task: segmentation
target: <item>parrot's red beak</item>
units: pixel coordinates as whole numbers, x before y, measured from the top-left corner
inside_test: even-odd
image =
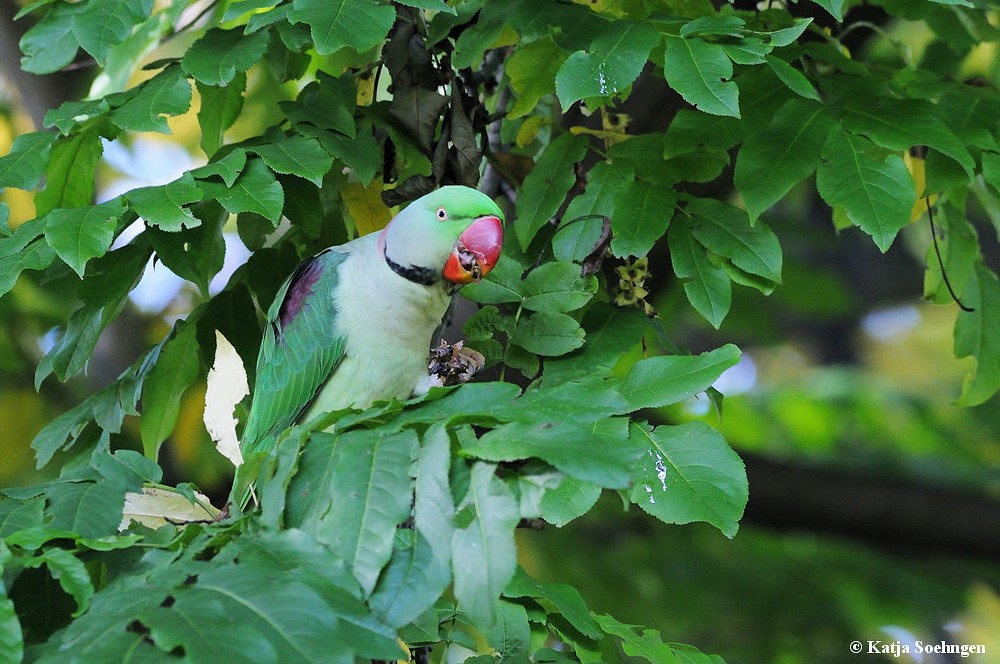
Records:
[[[501,253],[503,238],[502,222],[498,217],[490,215],[478,218],[461,234],[452,252],[447,261],[442,274],[445,279],[454,284],[461,285],[480,280],[494,267]]]

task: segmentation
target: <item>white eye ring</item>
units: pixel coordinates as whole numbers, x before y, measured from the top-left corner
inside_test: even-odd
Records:
[[[436,210],[436,216],[438,220],[443,221],[447,219],[448,217],[446,210],[442,206]]]

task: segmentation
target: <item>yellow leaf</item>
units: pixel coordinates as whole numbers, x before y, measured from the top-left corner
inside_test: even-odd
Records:
[[[216,329],[216,352],[212,368],[208,372],[205,398],[204,423],[219,452],[238,467],[243,461],[236,432],[237,421],[233,414],[235,407],[249,392],[246,372],[241,359],[233,345]]]
[[[374,99],[375,89],[375,77],[373,71],[368,70],[360,73],[357,78],[357,85],[356,104],[359,106],[367,106],[371,104]]]
[[[126,494],[119,530],[125,530],[133,521],[154,529],[170,523],[182,523],[196,521],[209,521],[215,519],[221,511],[211,505],[206,496],[198,492],[194,493],[197,502],[193,504],[181,493],[166,489],[143,487],[141,494],[130,492]]]
[[[924,197],[926,186],[926,163],[924,157],[914,154],[914,150],[909,150],[904,153],[903,158],[904,163],[913,178],[917,199],[911,211],[910,224],[920,219],[927,210],[928,201],[924,201]],[[932,206],[938,196],[935,193],[929,197],[929,202]]]
[[[376,178],[366,187],[360,183],[352,182],[346,184],[341,190],[341,195],[350,216],[353,220],[359,236],[378,231],[385,227],[392,218],[392,212],[381,200],[382,184],[381,180]]]
[[[632,136],[622,131],[616,130],[608,130],[604,129],[598,130],[580,126],[569,127],[569,131],[575,135],[585,134],[594,136],[608,142],[608,144],[614,144],[623,142]]]
[[[515,142],[518,147],[526,147],[537,135],[542,126],[548,123],[548,119],[541,116],[530,116],[521,125],[516,135]]]

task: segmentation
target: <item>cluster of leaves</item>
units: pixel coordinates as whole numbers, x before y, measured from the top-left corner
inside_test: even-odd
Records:
[[[75,282],[81,305],[37,368],[36,383],[83,371],[104,329],[119,315],[152,256],[199,289],[202,302],[115,382],[49,424],[32,443],[41,466],[63,449],[75,454],[56,481],[5,491],[1,504],[0,657],[59,661],[160,660],[344,661],[403,657],[397,637],[413,648],[445,644],[480,660],[599,661],[613,648],[656,662],[718,660],[587,610],[577,591],[538,583],[516,568],[515,527],[539,520],[560,526],[588,511],[605,488],[667,523],[709,522],[732,537],[748,495],[743,465],[718,434],[702,424],[652,426],[636,415],[704,392],[740,356],[734,345],[701,354],[645,357],[653,339],[672,351],[661,323],[617,306],[606,264],[665,250],[693,308],[717,328],[730,310],[733,283],[770,293],[781,280],[782,248],[760,216],[811,175],[839,226],[856,225],[885,250],[913,217],[918,197],[936,193],[944,259],[927,273],[927,296],[942,301],[949,283],[974,311],[959,314],[955,353],[979,361],[963,390],[964,403],[980,403],[1000,388],[1000,349],[990,331],[999,328],[1000,284],[981,259],[977,236],[963,215],[970,190],[989,210],[1000,184],[996,94],[987,88],[956,83],[942,72],[975,43],[996,34],[983,11],[966,2],[878,0],[885,12],[931,26],[938,68],[891,69],[850,58],[839,38],[783,7],[757,11],[717,10],[710,1],[632,0],[568,3],[551,0],[231,0],[214,3],[192,23],[177,27],[190,2],[40,0],[21,12],[37,21],[22,39],[24,69],[40,74],[61,70],[84,52],[103,69],[89,100],[69,102],[45,115],[46,130],[21,135],[0,163],[0,186],[34,190],[37,217],[0,236],[0,296],[39,270],[47,279]],[[445,183],[478,184],[484,162],[513,209],[504,255],[488,279],[464,292],[483,307],[465,323],[465,334],[491,360],[522,375],[529,388],[502,381],[436,391],[415,402],[383,404],[363,413],[337,413],[286,432],[259,486],[262,511],[217,523],[117,532],[127,497],[162,481],[157,452],[176,426],[182,395],[206,374],[222,331],[252,373],[260,336],[259,318],[296,262],[317,249],[384,226],[392,208]],[[139,132],[169,133],[168,118],[188,113],[196,92],[205,164],[165,184],[139,188],[95,205],[95,177],[105,142]],[[674,115],[665,131],[629,134],[615,118],[641,76],[654,77],[693,106]],[[242,114],[244,97],[258,83],[298,82],[294,98],[280,102],[281,123],[236,144],[225,133]],[[254,253],[220,293],[208,298],[208,285],[224,259],[223,227],[234,215],[239,236]],[[189,32],[195,36],[184,53],[148,63],[142,82],[128,88],[130,74],[161,42]],[[139,414],[144,456],[111,447],[126,417]],[[601,115],[601,126],[560,127],[560,114],[584,107]],[[904,153],[927,145],[926,176],[918,185]],[[814,0],[832,26],[842,22],[845,0]],[[730,179],[743,204],[704,192]],[[31,591],[39,582],[60,585],[47,605]],[[140,232],[116,248],[115,239],[140,219]],[[176,489],[197,503],[191,486]]]

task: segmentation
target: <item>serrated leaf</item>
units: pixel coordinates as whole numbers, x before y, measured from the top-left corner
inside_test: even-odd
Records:
[[[822,7],[835,19],[839,22],[843,22],[843,7],[846,1],[847,0],[811,0],[816,4]]]
[[[576,101],[587,98],[613,96],[629,87],[642,71],[652,47],[658,43],[659,35],[653,26],[646,22],[621,21],[609,22],[607,31],[594,40],[587,52],[578,51],[570,55],[560,68],[555,78],[555,90],[564,111]]]
[[[783,197],[796,183],[810,175],[819,164],[822,147],[831,133],[837,129],[837,123],[823,106],[798,99],[791,99],[781,107],[768,127],[747,137],[740,149],[735,165],[734,182],[744,198],[751,221],[755,222],[759,215]]]
[[[865,93],[850,99],[851,105],[840,110],[846,128],[855,133],[865,135],[875,143],[892,150],[903,151],[917,145],[926,145],[957,161],[971,178],[976,164],[969,151],[938,114],[936,107],[930,101],[914,99],[897,100],[880,98],[874,99]]]
[[[14,604],[7,594],[6,589],[0,583],[0,664],[20,664],[23,658],[24,650],[23,634],[18,616]]]
[[[782,256],[780,245],[774,233],[761,222],[752,226],[745,211],[714,199],[700,198],[689,201],[686,211],[692,216],[691,231],[696,239],[704,246],[716,254],[729,259],[739,269],[774,283],[781,281]]]
[[[173,431],[180,411],[182,397],[199,374],[199,348],[194,325],[178,323],[172,338],[162,349],[157,362],[145,380],[142,392],[142,412],[140,427],[144,453],[151,460],[157,460],[159,447]]]
[[[819,94],[805,75],[782,58],[769,55],[765,57],[765,61],[779,79],[792,91],[804,98],[820,101]]]
[[[347,45],[360,54],[376,46],[384,40],[395,20],[396,14],[392,6],[382,5],[375,0],[294,0],[290,20],[309,24],[317,52],[325,56]]]
[[[732,293],[731,281],[723,269],[713,264],[708,257],[704,248],[694,237],[689,222],[683,220],[672,225],[668,235],[668,243],[670,248],[671,260],[675,274],[684,281],[684,290],[692,306],[710,323],[717,329],[727,314],[731,305]]]
[[[729,80],[733,74],[732,62],[721,45],[698,38],[684,38],[667,35],[664,59],[664,73],[667,81],[685,100],[704,112],[719,115],[740,117],[737,84]]]
[[[163,185],[133,189],[127,195],[130,205],[148,224],[156,226],[165,231],[172,232],[195,227],[201,223],[186,206],[202,198],[203,192],[196,184],[193,176],[188,172],[173,182]]]
[[[260,159],[250,159],[231,187],[226,188],[206,181],[202,186],[206,199],[215,198],[230,213],[252,212],[257,213],[275,223],[280,219],[284,203],[284,191],[271,169]]]
[[[963,381],[961,394],[957,403],[964,406],[973,406],[983,403],[1000,389],[1000,346],[995,333],[1000,327],[1000,284],[995,274],[981,262],[976,262],[974,276],[967,283],[963,297],[964,303],[974,311],[960,311],[954,330],[954,353],[957,358],[972,356],[976,361],[976,367],[966,375]]]
[[[622,257],[630,256],[643,257],[651,250],[653,246],[666,232],[674,213],[676,202],[676,194],[670,189],[641,180],[634,180],[616,195],[615,212],[611,220],[613,236],[611,243],[611,249],[615,256]]]
[[[748,497],[748,487],[744,464],[718,432],[702,422],[690,422],[679,426],[663,426],[652,428],[642,425],[632,426],[633,436],[646,442],[649,447],[636,466],[630,496],[631,500],[647,512],[666,523],[684,524],[696,521],[707,521],[731,538],[736,534]]]
[[[229,84],[239,72],[245,72],[262,58],[267,48],[269,36],[268,31],[264,30],[245,35],[242,30],[225,30],[214,28],[206,33],[187,50],[181,62],[184,72],[204,84],[217,86]]]
[[[52,519],[46,526],[51,529],[77,532],[81,537],[96,538],[116,534],[120,519],[126,491],[123,487],[107,482],[62,482],[49,485],[46,493],[50,503],[46,513],[52,515]]]
[[[369,131],[361,131],[354,138],[312,127],[299,125],[298,131],[304,135],[317,138],[328,153],[343,162],[354,171],[361,182],[371,182],[377,172],[382,165],[382,157],[378,143]]]
[[[505,63],[504,74],[509,77],[511,87],[516,95],[516,100],[511,107],[508,116],[511,120],[526,115],[536,108],[540,100],[555,89],[556,76],[563,64],[569,56],[564,50],[557,46],[549,36],[523,45],[514,51]]]
[[[547,360],[543,384],[558,383],[575,377],[608,375],[621,357],[628,351],[638,345],[647,327],[647,318],[639,310],[618,308],[607,303],[594,303],[583,318],[582,325],[586,332],[586,343],[582,348],[564,356]]]
[[[745,23],[744,19],[734,16],[701,16],[685,23],[681,28],[679,33],[681,37],[689,37],[699,35],[708,35],[738,37],[743,34]]]
[[[224,134],[232,125],[242,110],[247,79],[245,73],[241,72],[236,74],[230,82],[223,86],[212,86],[197,81],[198,90],[201,101],[197,116],[202,132],[200,146],[207,156],[212,157],[224,143]]]
[[[190,108],[192,96],[191,86],[180,67],[175,65],[171,65],[158,74],[127,93],[129,98],[111,112],[110,119],[114,124],[123,129],[140,132],[148,131],[171,134],[169,127],[163,116],[175,116],[185,114]]]
[[[484,635],[489,645],[494,649],[496,660],[491,655],[491,661],[495,661],[499,664],[508,664],[528,661],[528,656],[531,649],[531,630],[529,625],[527,612],[524,607],[517,603],[502,601],[497,602],[496,613],[497,619],[494,625],[485,631]]]
[[[566,314],[545,312],[535,312],[530,317],[521,319],[511,336],[510,342],[538,355],[553,356],[562,355],[582,346],[585,334],[577,321]]]
[[[410,622],[432,607],[446,589],[451,580],[450,555],[443,559],[436,555],[433,547],[419,531],[401,532],[396,539],[412,540],[395,548],[392,558],[380,577],[374,591],[369,599],[369,605],[388,625],[398,628]]]
[[[37,74],[45,74],[57,71],[71,63],[75,57],[79,46],[79,41],[73,29],[74,15],[85,9],[83,3],[75,5],[68,3],[60,3],[49,10],[41,20],[24,33],[19,42],[21,51],[24,55],[21,60],[21,65],[25,72]]]
[[[9,153],[0,159],[0,187],[11,187],[27,190],[35,189],[45,172],[52,145],[57,137],[54,133],[46,131],[24,133],[15,138]]]
[[[514,574],[516,565],[516,552],[514,542],[514,530],[520,518],[516,501],[505,484],[495,476],[496,466],[478,461],[472,466],[467,497],[458,508],[472,510],[473,517],[466,527],[455,531],[452,541],[452,555],[455,597],[460,608],[474,626],[487,627],[495,622],[496,601]]]
[[[514,422],[502,425],[482,435],[477,442],[464,445],[463,450],[466,454],[489,461],[498,462],[539,458],[567,474],[581,480],[610,488],[623,488],[628,485],[630,469],[637,455],[637,449],[621,441],[612,441],[593,432],[593,428],[570,421],[542,421],[535,422]]]
[[[64,262],[72,268],[82,279],[88,261],[103,255],[110,248],[117,223],[124,211],[124,203],[120,197],[102,204],[82,208],[53,210],[44,217],[46,240]]]
[[[80,207],[91,203],[94,195],[95,169],[103,151],[99,128],[91,127],[86,130],[58,140],[53,144],[49,161],[46,171],[46,187],[35,196],[36,215],[42,216],[56,208]]]
[[[256,146],[250,148],[275,172],[300,176],[320,186],[326,173],[331,169],[332,159],[330,155],[320,144],[316,139],[299,136],[293,136],[277,142]]]
[[[545,149],[531,173],[527,176],[517,197],[514,230],[522,250],[526,250],[536,234],[558,211],[575,180],[574,165],[582,159],[586,152],[587,138],[566,133],[553,140]]]
[[[644,629],[638,626],[621,623],[608,615],[594,615],[595,619],[605,633],[622,638],[622,650],[628,655],[635,657],[641,657],[655,664],[682,664],[678,659],[670,646],[662,641],[658,631],[651,629]],[[642,629],[642,635],[637,634],[635,629]]]
[[[49,266],[56,257],[55,251],[47,244],[42,236],[43,228],[40,223],[30,221],[20,225],[11,236],[0,238],[0,297],[12,289],[20,274],[25,270],[40,270]]]
[[[916,200],[913,180],[899,155],[890,155],[882,162],[865,153],[864,139],[845,132],[834,132],[827,138],[822,151],[822,162],[818,167],[816,182],[819,193],[830,206],[839,205],[845,209],[850,220],[871,236],[882,252],[887,251],[898,231],[909,223],[910,213]]]
[[[136,25],[148,18],[153,8],[153,0],[89,0],[84,11],[74,15],[73,29],[81,47],[93,56],[99,65],[103,66],[111,49],[129,37]]]
[[[45,501],[41,496],[24,501],[7,498],[0,498],[0,540],[15,532],[43,526]]]
[[[500,258],[491,272],[481,282],[469,284],[463,288],[462,295],[470,300],[483,304],[495,304],[520,302],[522,298],[522,266],[515,260],[506,255],[501,254]]]
[[[597,279],[592,275],[585,277],[580,276],[580,267],[572,263],[554,261],[543,264],[528,274],[523,283],[523,307],[528,310],[564,313],[578,309],[587,304],[597,291]]]
[[[725,370],[739,362],[740,352],[736,345],[728,344],[712,351],[690,356],[659,356],[643,359],[636,363],[621,382],[619,391],[633,410],[660,407],[679,402],[705,390],[712,385]]]
[[[234,149],[226,154],[221,158],[191,171],[196,178],[203,179],[214,175],[220,177],[225,183],[227,187],[232,187],[239,176],[243,171],[247,161],[247,155],[245,149]]]
[[[541,515],[544,520],[557,527],[561,527],[590,511],[601,495],[602,488],[598,485],[566,476],[557,488],[546,491],[541,500]]]
[[[299,470],[289,488],[289,523],[311,533],[347,562],[366,595],[372,592],[381,571],[391,557],[395,527],[409,515],[412,481],[408,473],[411,462],[416,457],[418,442],[413,430],[391,435],[380,431],[354,430],[342,435],[313,434],[299,462]]]
[[[601,635],[600,627],[594,620],[578,590],[570,585],[553,583],[541,583],[529,577],[520,566],[504,593],[504,597],[519,598],[527,597],[546,600],[552,604],[555,609],[555,613],[561,616],[583,635],[591,639],[599,639]]]
[[[44,563],[53,579],[57,580],[64,592],[74,598],[77,608],[71,615],[76,618],[87,609],[94,594],[94,588],[88,571],[82,560],[69,551],[55,546],[47,549],[39,556],[32,559],[32,564],[40,564]]]

